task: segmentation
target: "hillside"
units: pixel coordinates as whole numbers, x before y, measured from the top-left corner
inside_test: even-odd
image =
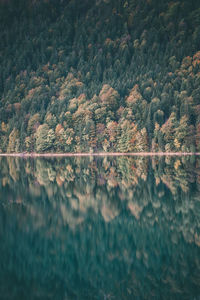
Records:
[[[197,1],[141,0],[58,0],[18,0],[0,1],[0,152],[82,152],[115,151],[119,152],[160,151],[179,151],[190,152],[200,151],[200,5]]]

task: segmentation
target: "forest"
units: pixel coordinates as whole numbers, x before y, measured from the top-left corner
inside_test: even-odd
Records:
[[[172,1],[166,0],[57,0],[9,0],[0,2],[0,153],[33,152],[64,152],[200,152],[200,2],[193,0]]]

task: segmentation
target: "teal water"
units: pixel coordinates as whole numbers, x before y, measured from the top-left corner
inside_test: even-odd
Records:
[[[77,158],[58,159],[40,158],[35,159],[9,158],[0,158],[0,299],[52,299],[56,300],[65,299],[138,299],[186,299],[191,300],[200,299],[200,160],[194,157],[186,157],[136,158],[123,157],[107,158]]]

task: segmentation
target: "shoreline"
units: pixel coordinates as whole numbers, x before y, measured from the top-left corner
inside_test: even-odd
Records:
[[[98,156],[142,156],[191,156],[200,156],[200,153],[196,152],[195,153],[189,152],[133,152],[128,153],[110,152],[99,152],[95,153],[0,153],[0,157],[25,157],[23,158],[30,157],[79,157]]]

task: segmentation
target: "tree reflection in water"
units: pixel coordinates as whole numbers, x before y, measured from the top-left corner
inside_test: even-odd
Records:
[[[34,159],[0,158],[0,215],[0,295],[5,299],[83,299],[198,299],[200,292],[200,161],[194,157],[163,157],[151,159],[147,157],[83,158],[75,158],[58,159]]]

